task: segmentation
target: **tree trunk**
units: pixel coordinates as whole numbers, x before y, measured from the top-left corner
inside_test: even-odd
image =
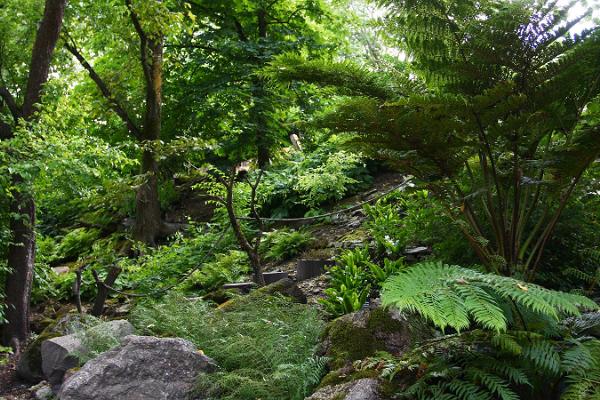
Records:
[[[35,259],[35,203],[27,185],[19,175],[13,175],[12,182],[14,187],[10,209],[13,216],[17,215],[20,217],[10,219],[10,228],[12,237],[8,250],[8,265],[11,270],[6,280],[7,310],[7,323],[3,329],[3,342],[12,346],[18,353],[20,345],[29,335],[29,306]],[[24,102],[21,110],[13,112],[15,120],[22,118],[27,121],[31,120],[35,110],[35,105],[40,102],[42,95],[42,87],[47,81],[53,52],[59,37],[67,0],[46,0],[43,17],[37,31],[33,48]]]
[[[160,233],[161,229],[161,215],[158,191],[158,165],[155,159],[153,152],[145,150],[142,156],[142,172],[145,176],[144,181],[137,190],[136,199],[136,215],[134,229],[134,238],[147,244],[154,245],[156,240]]]
[[[151,52],[151,63],[147,64],[144,56],[141,60],[145,69],[146,87],[146,106],[144,124],[142,132],[142,139],[146,146],[142,156],[142,171],[145,181],[138,189],[136,197],[136,219],[134,229],[134,238],[150,245],[154,245],[156,240],[160,234],[162,222],[160,208],[158,185],[158,163],[152,148],[153,142],[160,138],[161,126],[162,86],[163,44],[163,37],[155,40],[149,40],[147,44]]]
[[[103,285],[100,280],[97,283],[97,288],[98,292],[92,309],[91,314],[98,317],[102,315],[104,310],[104,306],[109,293],[109,290],[107,286],[112,286],[115,282],[119,275],[121,271],[121,269],[117,267],[112,267],[109,271]]]
[[[12,234],[11,242],[8,249],[8,265],[11,271],[6,280],[6,318],[8,322],[3,331],[3,342],[12,347],[18,352],[20,343],[24,342],[29,337],[29,307],[35,258],[35,202],[25,188],[20,191],[13,191],[13,198],[10,207],[11,214],[20,216],[10,220],[10,230]],[[24,184],[21,179],[13,178],[14,183]]]
[[[265,107],[263,103],[266,101],[266,90],[264,87],[264,83],[259,79],[253,79],[253,86],[252,93],[255,103],[253,108],[255,131],[255,143],[257,150],[257,163],[259,168],[263,169],[268,166],[270,159],[270,145],[269,141]]]

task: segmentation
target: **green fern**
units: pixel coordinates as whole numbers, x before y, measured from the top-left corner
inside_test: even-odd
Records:
[[[436,400],[442,398],[468,400],[476,399],[505,400],[559,398],[563,400],[587,400],[596,399],[600,392],[596,387],[600,373],[600,341],[588,338],[572,339],[550,339],[536,333],[525,331],[510,331],[499,334],[481,330],[476,330],[457,335],[451,335],[425,343],[396,361],[397,368],[392,377],[403,376],[415,376],[414,371],[419,371],[411,384],[397,395],[402,398]],[[507,350],[504,341],[508,339],[511,344]],[[515,354],[515,345],[520,351],[519,355]]]
[[[600,399],[600,341],[596,340],[588,340],[586,341],[573,341],[573,346],[562,355],[562,364],[568,386],[566,390],[561,397],[561,400],[596,400]]]
[[[557,321],[563,315],[579,315],[579,308],[598,309],[596,303],[583,296],[549,290],[534,284],[527,283],[511,278],[482,273],[457,266],[444,265],[440,262],[424,262],[393,276],[383,285],[382,300],[384,305],[397,307],[400,311],[408,311],[420,314],[442,330],[450,327],[458,331],[470,328],[473,322],[491,331],[505,332],[514,320],[513,315],[505,310],[515,309],[518,313],[521,308]]]

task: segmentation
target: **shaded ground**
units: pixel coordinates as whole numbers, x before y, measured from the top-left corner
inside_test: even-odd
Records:
[[[35,399],[32,393],[28,390],[31,385],[18,381],[15,371],[16,360],[13,356],[6,365],[0,365],[0,400],[24,400]]]

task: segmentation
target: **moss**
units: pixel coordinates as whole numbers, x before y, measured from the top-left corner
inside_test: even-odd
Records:
[[[332,359],[332,367],[339,368],[349,362],[362,359],[373,354],[377,350],[383,348],[382,344],[375,338],[372,332],[369,328],[363,328],[355,326],[350,318],[343,317],[332,322],[327,330],[327,335],[330,341],[330,346],[328,354]]]
[[[42,365],[41,346],[45,340],[60,336],[60,333],[50,331],[48,332],[45,331],[36,337],[26,348],[22,354],[17,371],[20,378],[29,381],[38,381],[43,379]]]
[[[339,368],[353,361],[372,356],[378,351],[394,352],[392,347],[402,345],[398,343],[397,334],[401,337],[407,332],[407,327],[405,322],[393,319],[387,310],[380,308],[365,310],[338,318],[330,323],[325,332],[325,337],[328,344],[327,354],[332,360],[330,365],[334,368]]]
[[[375,331],[389,333],[401,331],[405,330],[405,326],[403,322],[397,320],[392,318],[391,317],[388,311],[383,308],[376,308],[370,312],[369,318],[367,324],[368,329],[373,332]]]
[[[203,299],[214,303],[219,305],[224,303],[228,301],[235,296],[235,291],[231,290],[218,289],[214,291],[210,292],[202,297]]]
[[[353,230],[345,234],[337,240],[341,243],[360,243],[365,244],[369,243],[370,237],[368,230],[362,227]]]

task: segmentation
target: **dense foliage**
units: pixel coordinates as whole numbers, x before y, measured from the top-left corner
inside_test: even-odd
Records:
[[[557,7],[556,3],[485,1],[390,1],[379,2],[389,7],[386,19],[390,41],[408,54],[412,61],[407,69],[375,72],[364,68],[322,60],[306,60],[296,55],[281,57],[267,73],[277,79],[313,82],[336,87],[347,96],[321,118],[320,124],[338,132],[352,133],[362,149],[395,162],[402,170],[419,178],[442,203],[448,216],[462,232],[481,261],[490,271],[532,279],[538,269],[544,250],[569,199],[584,173],[598,157],[598,58],[600,49],[597,29],[574,33],[570,29],[591,13],[591,9],[574,19],[568,18],[568,9]]]
[[[115,338],[87,329],[103,319],[129,318],[143,334],[185,337],[218,363],[219,371],[198,381],[195,389],[200,397],[215,399],[303,399],[315,391],[327,369],[338,369],[338,360],[321,356],[329,349],[327,320],[356,322],[373,309],[396,317],[386,328],[404,336],[404,326],[425,326],[433,337],[404,338],[402,352],[373,354],[337,371],[339,383],[362,377],[377,378],[386,396],[423,399],[593,399],[599,397],[600,361],[598,302],[600,286],[600,39],[597,10],[576,2],[483,0],[6,0],[0,3],[0,367],[10,368],[32,339],[69,313],[77,313],[89,352],[78,355],[82,364],[119,343]],[[323,276],[263,288],[265,271],[283,270],[296,280],[293,270],[298,260],[329,264]],[[225,284],[249,283],[251,294]]]

